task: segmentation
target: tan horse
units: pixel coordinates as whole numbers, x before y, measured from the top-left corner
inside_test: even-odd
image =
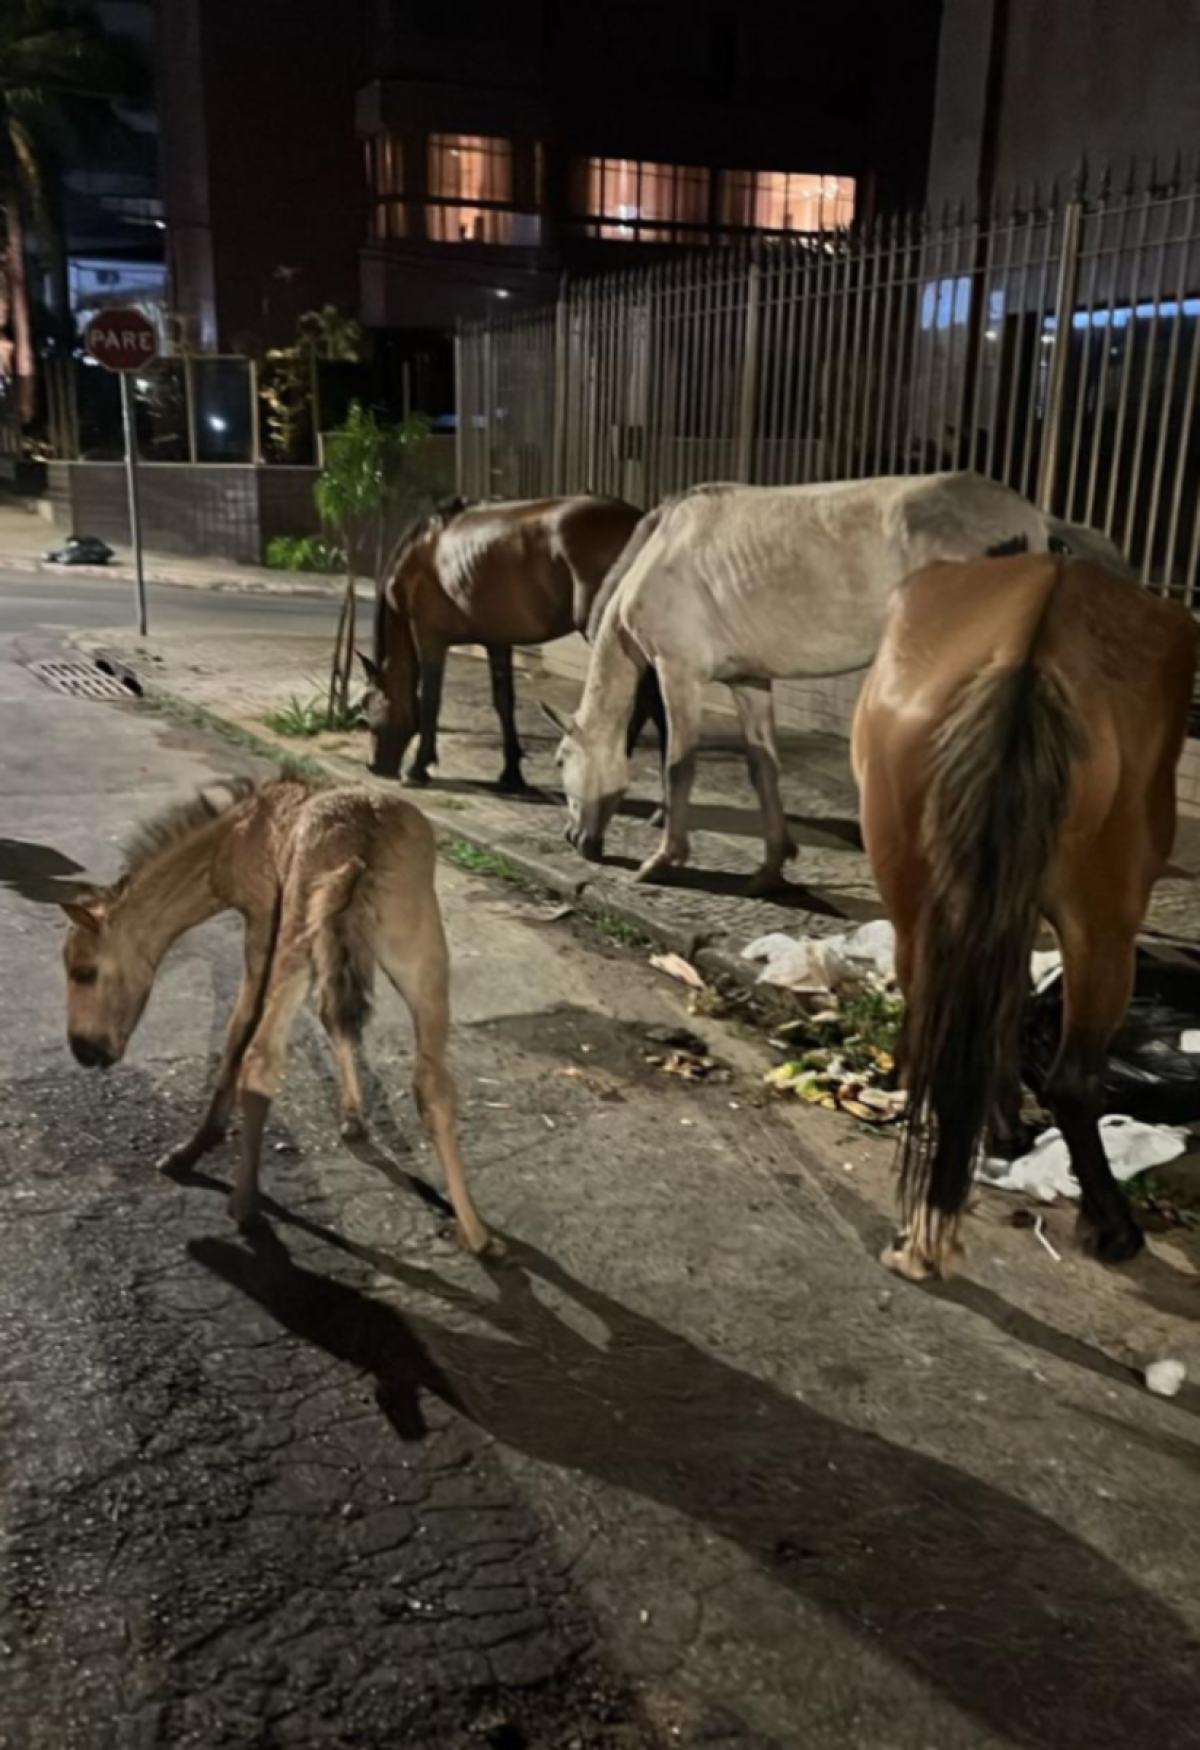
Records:
[[[502,727],[505,760],[498,787],[507,792],[523,792],[522,751],[516,727],[512,648],[545,644],[574,632],[587,633],[591,604],[642,515],[635,507],[616,499],[578,496],[529,501],[468,502],[454,498],[418,522],[405,538],[377,605],[374,657],[359,656],[371,686],[366,708],[372,739],[371,770],[380,776],[397,777],[408,745],[419,726],[420,740],[407,781],[424,786],[437,759],[437,732],[447,653],[454,646],[483,645],[489,655],[493,702]],[[666,740],[656,676],[645,673],[630,732],[634,743],[647,718],[654,718]]]
[[[1109,1264],[1132,1258],[1144,1241],[1109,1168],[1098,1125],[1108,1042],[1124,1016],[1132,988],[1136,934],[1175,837],[1175,771],[1185,737],[1197,659],[1197,627],[1189,613],[1088,562],[1028,555],[933,567],[911,578],[896,594],[878,659],[860,700],[854,731],[854,761],[862,792],[864,836],[883,900],[897,930],[897,975],[909,1003],[900,1066],[908,1090],[910,1118],[902,1158],[902,1212],[908,1228],[884,1261],[914,1279],[945,1273],[955,1260],[960,1216],[989,1122],[1018,1101],[1020,1029],[1039,919],[1049,920],[1063,949],[1065,1001],[1061,1047],[1045,1092],[1069,1149],[1095,1254]]]
[[[376,961],[400,993],[414,1019],[415,1098],[445,1174],[462,1241],[473,1252],[484,1253],[492,1242],[471,1201],[457,1139],[454,1089],[446,1059],[449,1019],[447,949],[434,885],[435,845],[432,830],[420,812],[399,798],[282,778],[259,788],[244,780],[207,792],[144,828],[122,878],[112,888],[88,890],[64,906],[72,923],[63,949],[68,983],[68,1034],[72,1053],[84,1067],[108,1068],[121,1060],[147,1002],[162,958],[180,935],[223,910],[238,910],[246,924],[244,977],[229,1026],[216,1087],[199,1131],[162,1161],[164,1171],[188,1169],[223,1140],[240,1083],[243,1151],[230,1208],[241,1226],[255,1216],[264,1125],[283,1073],[290,1030],[314,974],[321,1020],[332,1043],[342,1085],[343,1136],[363,1136],[363,1101],[355,1050],[369,1012]]]

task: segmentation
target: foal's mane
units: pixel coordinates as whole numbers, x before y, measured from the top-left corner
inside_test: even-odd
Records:
[[[138,874],[155,855],[185,839],[255,793],[259,786],[253,778],[241,777],[223,781],[219,787],[229,795],[229,801],[218,803],[207,791],[199,791],[190,798],[167,807],[149,820],[138,825],[126,845],[123,878],[128,879]]]

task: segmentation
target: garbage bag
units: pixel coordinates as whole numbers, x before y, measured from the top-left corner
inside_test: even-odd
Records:
[[[1138,951],[1134,994],[1123,1024],[1111,1044],[1104,1082],[1104,1110],[1156,1124],[1184,1124],[1200,1120],[1200,1054],[1182,1050],[1183,1034],[1200,1029],[1200,962],[1165,958],[1148,951]],[[1033,994],[1027,1009],[1022,1070],[1026,1081],[1040,1097],[1058,1048],[1062,1016],[1062,979],[1058,976]]]

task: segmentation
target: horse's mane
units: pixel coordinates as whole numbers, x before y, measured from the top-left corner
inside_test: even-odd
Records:
[[[378,582],[376,594],[373,655],[375,664],[381,667],[384,660],[384,627],[387,611],[387,581],[394,578],[401,564],[418,542],[448,526],[462,514],[480,502],[458,495],[452,495],[438,501],[429,509],[419,512],[404,526],[393,547],[390,559]]]
[[[676,505],[688,499],[703,496],[716,496],[736,490],[736,485],[729,483],[710,483],[693,486],[668,497],[639,521],[624,548],[608,572],[593,601],[589,615],[586,636],[591,643],[598,634],[607,608],[636,559]]]
[[[227,793],[229,800],[221,803],[208,791],[199,791],[190,798],[170,806],[136,828],[125,846],[124,878],[133,877],[158,853],[177,843],[255,793],[259,789],[258,780],[241,777],[222,781],[218,788]]]

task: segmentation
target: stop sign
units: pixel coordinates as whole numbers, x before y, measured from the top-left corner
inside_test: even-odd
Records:
[[[153,323],[139,311],[131,309],[118,309],[100,313],[89,325],[85,338],[86,351],[102,365],[113,371],[132,371],[144,368],[154,362],[158,349],[158,335]]]

